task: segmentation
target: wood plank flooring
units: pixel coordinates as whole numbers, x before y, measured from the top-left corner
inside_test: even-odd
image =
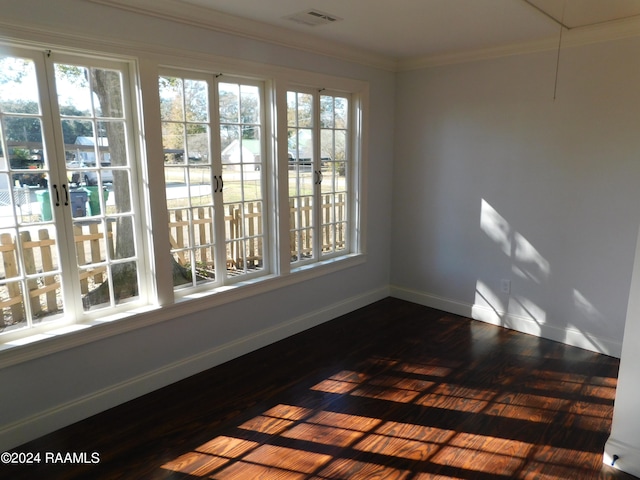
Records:
[[[618,367],[618,360],[398,300],[390,298],[182,381],[17,448],[15,452],[86,452],[88,462],[77,464],[0,465],[0,478],[25,479],[135,479],[304,480],[549,479],[630,479],[635,478],[602,464],[602,451],[610,430]],[[99,463],[90,463],[94,452],[99,455]]]

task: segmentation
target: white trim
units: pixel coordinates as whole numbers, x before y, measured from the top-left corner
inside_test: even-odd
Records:
[[[364,49],[307,34],[303,32],[295,31],[240,17],[181,1],[161,0],[89,0],[90,2],[181,23],[192,26],[211,30],[236,36],[273,44],[361,64],[394,72],[397,62],[393,58]]]
[[[396,71],[406,71],[460,63],[472,62],[508,56],[534,53],[558,49],[558,37],[549,37],[543,39],[488,48],[446,53],[446,54],[416,57],[405,59],[398,59]],[[640,35],[640,18],[632,18],[632,19],[608,22],[603,24],[574,28],[564,32],[562,39],[562,48],[570,48],[611,41],[619,40]]]
[[[35,50],[39,49],[48,50],[62,49],[65,53],[85,55],[94,55],[98,58],[117,58],[122,61],[136,61],[139,68],[142,63],[146,65],[153,65],[159,69],[180,69],[195,72],[200,71],[205,74],[220,73],[257,79],[262,81],[278,79],[300,85],[313,86],[320,85],[324,88],[353,94],[364,90],[369,81],[264,63],[208,53],[175,48],[140,42],[134,42],[110,38],[100,38],[87,35],[80,35],[48,26],[37,28],[29,24],[17,22],[8,23],[0,20],[0,47],[5,46]]]
[[[9,366],[178,317],[187,313],[199,311],[273,290],[364,263],[367,258],[357,252],[319,262],[313,270],[303,271],[290,275],[277,269],[275,274],[252,280],[247,279],[236,284],[196,293],[190,291],[183,296],[192,301],[175,300],[173,289],[162,288],[171,281],[164,269],[152,272],[160,280],[164,279],[165,283],[157,282],[157,300],[160,305],[141,306],[123,305],[112,315],[75,324],[64,318],[45,324],[27,333],[23,330],[11,331],[0,337],[0,369]],[[81,53],[85,55],[93,53],[100,59],[117,57],[120,52],[127,52],[121,59],[139,67],[140,82],[148,86],[156,84],[159,65],[170,65],[174,68],[199,69],[203,72],[211,73],[212,64],[226,72],[239,76],[246,75],[252,78],[259,74],[260,80],[273,85],[284,85],[284,79],[293,79],[302,84],[319,84],[331,89],[350,92],[354,95],[367,95],[368,83],[364,81],[220,57],[212,55],[177,50],[168,52],[158,47],[86,39],[60,32],[49,35],[32,27],[22,28],[16,25],[4,27],[0,20],[0,43],[36,51],[46,45],[65,54]],[[147,130],[146,135],[160,130],[158,121],[153,114],[159,114],[157,96],[155,101],[138,98],[145,106],[137,105]],[[166,202],[155,201],[145,206],[155,228],[168,233],[166,217]],[[145,165],[141,173],[143,181],[147,183],[144,193],[151,199],[164,199],[160,190],[149,188],[158,172]],[[151,252],[157,262],[162,259],[164,248],[157,248],[169,235],[151,235]],[[153,88],[144,95],[158,95]],[[156,144],[147,142],[144,146],[147,150]],[[144,55],[144,48],[149,48],[148,55]],[[104,47],[113,50],[105,53]]]
[[[368,185],[367,180],[369,176],[368,170],[369,118],[369,85],[367,84],[360,90],[352,94],[352,108],[353,122],[350,136],[352,157],[352,170],[350,176],[351,211],[350,212],[351,224],[358,228],[352,228],[350,237],[351,243],[351,251],[366,254],[367,250],[367,236],[362,232],[367,232],[367,225]]]
[[[0,451],[5,451],[80,420],[158,389],[185,378],[221,364],[225,362],[298,333],[336,318],[389,296],[389,287],[383,287],[347,299],[329,306],[303,315],[197,354],[89,394],[4,426],[0,430]]]
[[[194,26],[301,50],[378,68],[389,71],[404,71],[458,63],[462,63],[506,56],[553,50],[558,48],[558,40],[556,36],[532,41],[481,49],[472,49],[435,55],[418,56],[407,58],[397,58],[299,32],[232,15],[178,0],[89,0],[91,2]],[[621,39],[640,35],[640,18],[632,18],[573,28],[563,34],[563,48],[572,47]]]
[[[110,337],[236,301],[278,289],[365,263],[367,258],[363,255],[351,255],[319,263],[310,268],[298,271],[294,274],[283,276],[267,276],[197,293],[186,295],[172,304],[163,306],[146,306],[83,323],[74,324],[67,328],[61,328],[59,332],[52,330],[29,337],[25,337],[15,342],[0,343],[0,369]]]
[[[179,9],[164,0],[138,0],[143,7],[131,5],[131,0],[87,0],[94,3],[203,28],[291,48],[393,72],[399,72],[488,59],[553,50],[558,48],[558,38],[553,37],[532,41],[481,49],[473,49],[434,55],[417,56],[406,58],[394,58],[340,43],[314,37],[261,23],[224,14],[190,4],[182,4]],[[167,56],[186,57],[192,60],[199,58],[206,62],[218,57],[205,53],[189,52],[148,44],[122,41],[75,34],[49,26],[43,28],[20,22],[7,23],[0,21],[0,29],[4,37],[13,40],[30,39],[41,44],[42,48],[50,48],[50,42],[65,44],[72,42],[86,50],[111,50],[130,57],[132,52]],[[640,19],[633,18],[571,29],[563,35],[563,48],[573,47],[623,39],[640,35]],[[237,67],[258,63],[233,59],[233,64]],[[206,17],[195,13],[193,9],[207,11]],[[254,30],[246,26],[257,24],[261,27]],[[182,18],[186,12],[190,14],[186,18]],[[279,68],[283,73],[287,68]],[[225,64],[231,62],[227,57]]]
[[[610,437],[606,443],[604,451],[603,462],[608,465],[612,464],[614,455],[620,457],[615,461],[614,468],[625,472],[635,476],[640,477],[640,449],[637,447],[615,439],[615,438]]]
[[[568,327],[559,327],[551,325],[541,325],[529,317],[501,311],[497,311],[484,305],[472,304],[442,297],[426,292],[422,292],[397,286],[391,286],[391,296],[447,312],[470,318],[494,325],[558,342],[602,354],[620,358],[622,344],[608,338],[593,336],[574,328]]]
[[[503,57],[507,56],[533,53],[557,49],[558,45],[558,39],[547,38],[542,40],[494,47],[489,48],[446,53],[446,54],[415,57],[399,60],[397,66],[398,72],[415,70],[440,66],[471,62]]]

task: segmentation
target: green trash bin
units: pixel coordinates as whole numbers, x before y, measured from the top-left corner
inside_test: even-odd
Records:
[[[102,214],[101,209],[99,195],[100,186],[87,186],[83,189],[88,192],[88,198],[89,210],[88,215],[92,216]],[[103,201],[105,205],[108,199],[109,193],[108,189],[105,187],[103,187]]]
[[[48,221],[52,220],[52,212],[50,200],[50,194],[48,190],[37,190],[36,193],[36,198],[40,208],[41,216],[43,221]]]

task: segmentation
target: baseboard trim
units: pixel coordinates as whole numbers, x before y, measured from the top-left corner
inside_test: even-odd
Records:
[[[603,463],[610,465],[613,463],[614,454],[618,457],[613,466],[617,469],[638,477],[640,477],[640,449],[610,437],[605,446],[605,450],[603,459]]]
[[[279,324],[187,358],[177,361],[154,370],[46,410],[4,426],[0,427],[0,451],[6,451],[54,431],[185,378],[211,368],[265,346],[326,322],[387,297],[391,294],[389,287],[383,287],[348,299]]]
[[[533,335],[609,356],[620,358],[622,345],[610,339],[589,335],[577,329],[569,327],[560,327],[552,325],[541,325],[530,318],[505,312],[497,311],[491,308],[481,305],[465,303],[424,292],[417,291],[396,286],[391,286],[390,290],[393,297],[467,317],[487,323],[511,329],[519,332]]]

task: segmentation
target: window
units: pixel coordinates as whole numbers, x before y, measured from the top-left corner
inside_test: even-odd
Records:
[[[159,80],[163,137],[164,163],[171,248],[174,264],[174,284],[176,289],[207,284],[225,284],[241,278],[256,276],[266,272],[265,177],[266,165],[264,152],[263,89],[262,84],[226,78],[222,82],[212,76],[173,74],[161,76]]]
[[[204,65],[198,71],[141,64],[141,82],[136,83],[134,61],[24,48],[5,48],[0,55],[0,332],[3,343],[46,333],[57,334],[151,310],[176,302],[203,298],[214,292],[235,291],[200,303],[210,305],[269,290],[352,263],[332,262],[359,253],[359,157],[354,138],[359,138],[362,97],[340,91],[290,87],[277,68],[271,80],[209,73]],[[140,121],[136,107],[149,109],[145,119],[147,148],[153,158],[143,159],[136,140]],[[357,90],[361,83],[324,77],[335,87]],[[132,99],[140,88],[139,106]],[[305,83],[317,76],[304,74]],[[147,95],[149,84],[158,91]],[[153,182],[162,188],[147,187]]]
[[[140,242],[137,201],[131,187],[135,182],[135,157],[132,145],[132,116],[129,98],[128,64],[124,63],[22,51],[0,56],[0,257],[0,304],[3,316],[0,331],[15,331],[44,324],[50,321],[89,318],[118,310],[119,306],[140,300],[141,275]]]
[[[290,222],[291,264],[295,266],[318,261],[347,253],[349,245],[349,179],[351,166],[349,128],[349,97],[335,94],[301,90],[287,92],[287,114],[288,136]]]

